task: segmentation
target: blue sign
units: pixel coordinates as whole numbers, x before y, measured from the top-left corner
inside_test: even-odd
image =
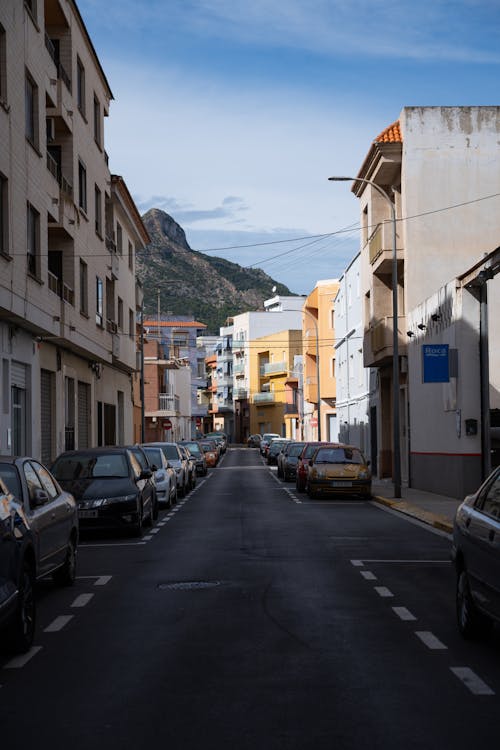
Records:
[[[449,382],[449,347],[447,344],[427,345],[422,345],[423,383],[442,383]]]

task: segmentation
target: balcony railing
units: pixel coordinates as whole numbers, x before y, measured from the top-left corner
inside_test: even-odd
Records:
[[[255,404],[270,404],[274,403],[275,399],[274,393],[270,392],[262,392],[258,393],[254,393],[253,400]]]
[[[272,362],[264,364],[260,368],[260,372],[261,376],[263,376],[286,372],[287,372],[287,364],[284,360],[279,362]]]
[[[298,405],[296,404],[290,404],[286,403],[284,406],[284,413],[285,415],[298,414]]]
[[[48,270],[48,284],[49,290],[56,294],[56,295],[60,296],[61,287],[61,283],[59,278],[54,274]]]
[[[233,396],[235,400],[244,400],[248,398],[248,393],[247,389],[242,388],[238,388],[233,391]]]
[[[180,400],[178,396],[172,395],[165,393],[160,393],[158,397],[159,399],[159,411],[173,411],[178,412],[180,409]]]
[[[243,363],[238,363],[240,364],[235,364],[233,367],[233,373],[236,374],[244,373],[245,371],[245,364]]]
[[[74,306],[74,291],[68,284],[64,283],[63,286],[63,300],[68,303]]]

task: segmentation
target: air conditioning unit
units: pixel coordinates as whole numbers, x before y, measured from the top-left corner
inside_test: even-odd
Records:
[[[52,143],[55,139],[56,136],[55,131],[55,118],[51,117],[46,117],[46,137],[47,143]]]

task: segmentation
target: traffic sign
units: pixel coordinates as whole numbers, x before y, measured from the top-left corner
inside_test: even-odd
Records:
[[[172,424],[170,419],[165,419],[163,422],[163,429],[168,430],[169,430],[172,428]]]

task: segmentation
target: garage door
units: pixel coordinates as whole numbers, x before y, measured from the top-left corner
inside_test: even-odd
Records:
[[[55,456],[53,454],[53,440],[54,426],[53,415],[54,411],[53,406],[53,383],[54,373],[42,369],[40,385],[41,389],[40,393],[41,415],[41,462],[49,465]]]
[[[89,448],[89,438],[90,426],[89,422],[90,418],[90,385],[79,381],[78,384],[78,448]]]

